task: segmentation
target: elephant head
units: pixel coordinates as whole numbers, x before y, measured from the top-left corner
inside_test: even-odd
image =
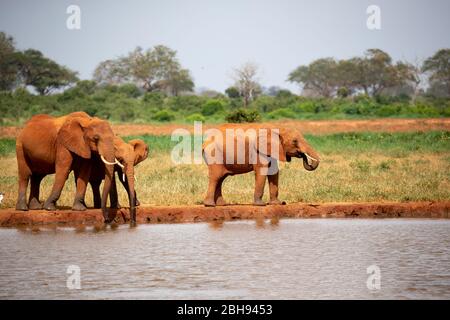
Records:
[[[132,222],[136,222],[136,205],[134,169],[135,166],[146,159],[148,156],[149,149],[145,142],[139,139],[130,140],[127,144],[120,137],[115,137],[114,142],[115,156],[120,163],[119,167],[120,166],[126,178],[128,184],[130,207],[130,216]],[[118,177],[121,179],[123,177]]]
[[[101,206],[105,220],[108,220],[108,214],[106,208],[106,200],[111,188],[114,169],[114,165],[117,161],[114,154],[114,134],[108,122],[97,118],[83,117],[75,117],[69,117],[62,126],[58,133],[57,139],[66,149],[80,157],[86,159],[90,159],[92,153],[97,153],[105,164],[105,181]]]
[[[270,137],[266,138],[268,143],[267,149],[267,153],[281,161],[291,162],[292,157],[302,158],[304,168],[309,171],[315,170],[318,166],[320,162],[320,158],[316,151],[310,146],[299,131],[290,129],[283,129],[275,130],[267,130],[267,134],[270,134]],[[271,154],[273,150],[278,150],[278,155]]]

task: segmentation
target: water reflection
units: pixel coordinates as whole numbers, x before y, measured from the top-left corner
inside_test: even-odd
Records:
[[[132,229],[128,225],[90,226],[79,225],[74,228],[36,228],[0,229],[0,298],[56,298],[105,299],[112,298],[163,299],[167,298],[184,299],[219,299],[242,298],[254,299],[337,298],[394,298],[398,299],[427,298],[450,299],[450,220],[340,220],[336,219],[284,220],[274,218],[249,221],[224,222],[220,220],[209,223],[142,225]],[[82,290],[69,290],[66,286],[68,265],[79,265],[81,272]],[[371,265],[378,265],[381,271],[381,291],[372,291],[367,288],[367,268]]]

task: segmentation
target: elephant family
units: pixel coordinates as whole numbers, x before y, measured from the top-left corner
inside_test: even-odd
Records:
[[[130,215],[132,223],[136,221],[136,211],[135,206],[139,205],[136,194],[135,189],[134,167],[147,158],[148,156],[149,149],[143,140],[137,139],[131,140],[127,143],[122,140],[121,138],[116,136],[114,139],[115,158],[119,161],[114,165],[114,171],[117,172],[119,179],[127,192],[130,206]],[[94,205],[95,208],[100,208],[101,204],[101,199],[99,188],[101,183],[105,178],[105,165],[99,156],[92,156],[92,168],[89,182],[91,185],[93,193]],[[110,196],[111,207],[116,208],[118,207],[118,200],[115,180],[113,178]],[[77,176],[79,172],[75,172],[75,176]]]
[[[203,156],[208,167],[209,184],[204,202],[204,206],[226,205],[222,193],[222,184],[226,177],[255,171],[254,205],[266,205],[262,200],[266,177],[269,183],[270,199],[269,204],[279,204],[283,203],[278,199],[278,182],[279,178],[278,161],[285,161],[290,162],[292,157],[302,158],[304,168],[309,171],[315,170],[318,166],[320,161],[317,153],[306,141],[301,133],[297,130],[271,127],[234,125],[227,125],[217,128],[216,133],[207,138],[202,147]]]
[[[41,180],[47,175],[55,173],[55,179],[51,193],[45,202],[43,208],[47,210],[55,210],[56,202],[59,198],[64,185],[71,170],[77,171],[77,190],[72,210],[85,210],[84,197],[91,170],[91,156],[96,155],[109,164],[105,166],[106,175],[101,206],[106,221],[107,219],[106,200],[112,184],[113,172],[114,165],[117,161],[114,156],[114,134],[108,122],[97,118],[92,118],[83,112],[76,112],[63,117],[56,118],[46,115],[36,115],[28,121],[16,140],[16,152],[18,165],[19,181],[18,199],[16,206],[16,210],[40,209],[42,206],[39,200],[39,188]],[[26,200],[26,189],[31,178],[31,188],[28,204]]]

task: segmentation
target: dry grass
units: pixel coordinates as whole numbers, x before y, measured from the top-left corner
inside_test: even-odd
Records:
[[[290,202],[334,202],[450,200],[450,152],[424,153],[405,152],[390,154],[368,152],[364,154],[351,153],[346,155],[330,154],[322,154],[322,162],[316,171],[308,172],[303,169],[301,162],[295,159],[290,163],[282,164],[280,182],[280,199]],[[154,155],[136,168],[138,197],[143,205],[189,205],[201,203],[207,186],[207,165],[173,165],[167,152]],[[0,191],[6,195],[2,207],[14,207],[17,193],[17,167],[14,155],[0,158]],[[251,203],[253,196],[254,178],[252,173],[227,178],[224,185],[224,196],[230,203]],[[61,206],[72,206],[74,192],[74,183],[72,174],[58,203]],[[47,176],[43,182],[41,189],[41,200],[49,195],[52,186],[53,176]],[[119,185],[120,203],[127,206],[126,193]],[[88,206],[92,205],[92,195],[89,188],[86,199]],[[265,196],[267,200],[268,185],[266,185]]]

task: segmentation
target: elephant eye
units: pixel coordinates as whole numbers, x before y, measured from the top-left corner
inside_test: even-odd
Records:
[[[100,138],[98,134],[95,134],[93,138],[95,140],[93,141],[98,141]]]
[[[296,147],[298,145],[298,141],[299,140],[295,139],[294,138],[293,143]]]

